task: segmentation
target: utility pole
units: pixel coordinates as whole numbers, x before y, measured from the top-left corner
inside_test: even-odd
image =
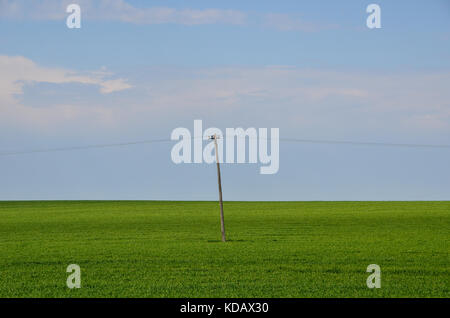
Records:
[[[217,165],[218,184],[219,194],[220,214],[221,227],[222,241],[226,243],[225,228],[224,220],[223,205],[222,193],[221,178],[220,167],[218,151],[218,147],[217,140],[219,138],[215,133],[214,135],[209,138],[213,139],[215,144],[216,163]]]

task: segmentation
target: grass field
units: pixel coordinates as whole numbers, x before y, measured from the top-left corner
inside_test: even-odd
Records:
[[[220,242],[219,210],[217,202],[97,201],[0,202],[0,297],[449,297],[449,266],[450,202],[224,202],[227,235],[230,241],[225,243]],[[66,267],[73,263],[81,266],[82,289],[71,289],[66,288]],[[381,289],[368,289],[366,285],[366,267],[373,263],[381,266]]]

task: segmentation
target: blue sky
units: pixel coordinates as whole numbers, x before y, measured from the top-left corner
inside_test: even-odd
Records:
[[[281,137],[404,143],[450,144],[450,5],[448,1],[377,1],[381,8],[382,29],[367,29],[366,24],[368,1],[136,1],[129,0],[76,1],[24,1],[0,0],[0,152],[120,142],[169,137],[175,127],[192,128],[194,119],[202,119],[205,127],[279,127]],[[276,175],[259,175],[258,165],[223,165],[224,199],[232,200],[448,200],[450,191],[450,151],[446,149],[388,148],[364,146],[281,143],[280,170]],[[180,199],[211,200],[217,197],[214,165],[174,165],[170,159],[171,143],[163,144],[0,157],[0,199]],[[82,29],[67,29],[65,7],[71,3],[81,4]]]

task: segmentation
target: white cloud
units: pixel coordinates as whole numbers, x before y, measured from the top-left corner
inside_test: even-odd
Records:
[[[325,71],[276,66],[272,67],[234,67],[200,70],[183,78],[154,81],[149,87],[148,107],[154,111],[178,113],[182,117],[193,113],[208,116],[215,114],[236,118],[252,118],[256,122],[276,122],[291,128],[296,126],[300,129],[315,129],[326,131],[338,127],[355,131],[371,130],[371,131],[450,132],[450,92],[447,88],[450,78],[450,73],[426,73],[422,72],[389,74],[343,71]]]
[[[246,14],[242,12],[234,10],[212,9],[178,9],[162,7],[137,8],[123,0],[80,0],[75,2],[80,5],[82,12],[82,18],[97,20],[107,20],[138,24],[156,24],[171,23],[188,25],[221,23],[228,24],[243,24],[246,18]],[[32,1],[18,0],[0,0],[0,16],[11,18],[27,18],[37,20],[60,20],[68,16],[65,10],[68,4],[73,3],[73,0],[38,0]]]
[[[319,31],[327,29],[334,29],[338,27],[337,25],[325,24],[319,24],[306,21],[300,17],[296,17],[292,15],[288,14],[276,13],[269,13],[264,15],[263,19],[266,26],[282,31],[295,31],[312,32]]]
[[[83,84],[96,85],[100,87],[100,91],[105,94],[123,90],[131,87],[125,80],[121,79],[108,80],[104,78],[110,73],[102,72],[94,72],[86,74],[79,73],[69,70],[53,68],[47,68],[39,66],[29,59],[19,56],[0,56],[0,85],[2,89],[0,92],[0,100],[11,101],[15,99],[14,95],[23,94],[23,87],[25,83],[29,83],[42,82],[58,84],[69,83],[79,83]]]
[[[74,2],[81,6],[82,19],[98,21],[112,21],[142,25],[157,24],[174,24],[191,25],[222,24],[241,25],[256,21],[256,25],[269,27],[281,31],[290,31],[313,32],[338,28],[336,24],[310,22],[297,14],[285,13],[270,13],[254,14],[251,20],[246,13],[238,10],[209,8],[203,9],[197,9],[187,8],[181,9],[166,7],[136,7],[125,0],[79,0]],[[36,0],[32,1],[20,0],[0,0],[0,17],[16,19],[49,20],[63,20],[67,17],[66,8],[74,0]]]
[[[36,83],[51,83],[56,84],[75,83],[99,86],[101,94],[107,94],[127,89],[132,87],[123,79],[108,79],[112,74],[103,70],[89,73],[81,73],[70,70],[54,68],[47,68],[38,65],[31,60],[20,56],[0,56],[0,104],[1,120],[7,122],[11,120],[18,122],[24,122],[28,124],[42,124],[47,125],[62,120],[72,119],[87,112],[92,111],[95,107],[90,110],[83,110],[78,107],[63,104],[59,107],[51,107],[40,109],[29,107],[20,103],[18,97],[23,94],[24,85]],[[98,109],[94,112],[98,115]]]
[[[0,61],[0,121],[4,124],[13,125],[17,130],[19,126],[43,127],[54,132],[71,127],[89,127],[93,131],[109,128],[119,130],[130,128],[147,127],[149,122],[161,124],[165,119],[176,122],[194,116],[205,119],[214,118],[233,123],[246,120],[253,125],[278,125],[286,130],[319,133],[329,137],[339,130],[346,130],[355,134],[369,130],[373,133],[388,132],[449,134],[450,130],[450,92],[448,88],[450,74],[445,72],[435,73],[420,72],[387,74],[377,73],[304,69],[282,66],[260,67],[231,67],[179,70],[175,72],[171,69],[148,70],[145,77],[135,81],[134,94],[121,94],[109,99],[108,93],[128,88],[129,84],[120,79],[111,79],[111,74],[104,70],[87,73],[81,73],[69,70],[42,67],[27,58],[1,56]],[[77,99],[68,101],[55,96],[47,107],[35,107],[18,98],[23,92],[24,84],[33,82],[64,83],[81,83],[98,86],[104,97],[81,96]],[[39,104],[39,95],[35,99]]]

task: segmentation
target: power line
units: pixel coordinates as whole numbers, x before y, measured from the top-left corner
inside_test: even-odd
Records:
[[[440,144],[442,145],[434,144],[409,144],[397,143],[375,142],[366,142],[348,141],[326,140],[306,139],[284,138],[280,138],[280,141],[287,142],[311,143],[318,144],[343,144],[354,145],[377,146],[397,147],[420,148],[445,148],[450,149],[450,145]]]
[[[410,148],[421,148],[450,149],[450,145],[440,144],[442,145],[434,144],[409,144],[397,143],[375,142],[342,141],[336,140],[303,139],[293,138],[280,138],[281,142],[307,143],[318,144],[341,144],[346,145],[369,146],[401,147]],[[71,151],[93,149],[104,148],[119,147],[144,144],[171,142],[176,141],[169,139],[154,139],[152,140],[148,140],[128,142],[119,143],[99,144],[82,146],[78,146],[54,148],[40,149],[11,152],[0,152],[0,156],[7,156],[40,153],[56,152]],[[190,139],[196,139],[194,136]]]
[[[0,153],[0,156],[18,155],[25,154],[41,153],[52,152],[58,152],[67,151],[82,150],[100,148],[118,147],[125,146],[144,144],[158,143],[165,142],[169,142],[173,140],[167,139],[155,139],[153,140],[149,140],[130,142],[119,143],[101,144],[81,146],[68,147],[54,148],[40,149],[24,151],[10,152],[6,152]]]

